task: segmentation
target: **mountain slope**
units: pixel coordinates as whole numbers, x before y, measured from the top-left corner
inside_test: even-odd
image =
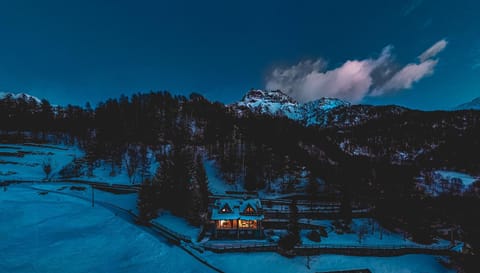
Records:
[[[454,110],[480,110],[480,97],[478,97],[469,102],[462,104],[459,105],[454,108]]]
[[[41,103],[41,100],[38,98],[34,96],[24,93],[16,93],[18,94],[7,92],[0,92],[0,100],[5,99],[8,97],[12,98],[13,99],[18,99],[22,98],[26,101],[32,99],[38,103]]]

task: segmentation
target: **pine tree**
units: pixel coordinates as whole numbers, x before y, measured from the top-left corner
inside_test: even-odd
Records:
[[[256,190],[257,183],[257,179],[255,167],[252,165],[248,165],[246,168],[245,180],[244,184],[245,190],[249,191],[253,191]]]
[[[343,220],[345,225],[349,226],[351,224],[352,218],[352,208],[350,191],[348,190],[346,190],[343,194],[343,196],[340,207],[340,216],[342,220]]]
[[[292,198],[292,201],[290,205],[290,210],[289,223],[287,229],[288,233],[280,239],[278,244],[280,248],[288,251],[289,250],[293,249],[295,245],[297,245],[300,241],[300,229],[298,221],[298,209],[296,205],[296,200]]]
[[[317,179],[313,173],[311,171],[308,178],[308,183],[306,187],[306,193],[307,193],[310,200],[311,207],[313,208],[313,204],[317,197],[317,196],[319,189]]]
[[[173,195],[174,191],[175,184],[172,177],[173,162],[171,161],[170,154],[168,153],[159,158],[159,166],[157,169],[156,174],[153,180],[155,195],[155,203],[158,208],[163,207],[168,208],[175,198]]]
[[[155,188],[151,180],[147,179],[141,185],[140,190],[138,194],[137,204],[138,212],[139,210],[138,222],[142,224],[148,224],[150,220],[156,217],[158,208],[156,202],[156,195]]]
[[[298,221],[298,212],[297,201],[294,199],[293,198],[289,207],[290,211],[288,230],[288,232],[292,234],[298,238],[299,241],[300,237],[300,229]]]
[[[197,176],[197,180],[199,185],[199,189],[202,197],[202,203],[204,211],[203,211],[205,214],[208,203],[209,192],[208,185],[208,177],[203,162],[203,158],[200,154],[196,156]]]

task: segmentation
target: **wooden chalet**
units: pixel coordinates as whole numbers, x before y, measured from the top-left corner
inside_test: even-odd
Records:
[[[216,200],[211,211],[211,220],[213,223],[213,237],[219,239],[225,238],[248,239],[258,239],[263,238],[264,234],[263,233],[262,221],[264,217],[261,203],[259,199],[224,198]]]

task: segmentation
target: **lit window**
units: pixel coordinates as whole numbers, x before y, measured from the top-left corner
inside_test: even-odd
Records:
[[[239,227],[245,229],[256,229],[257,227],[257,221],[253,220],[239,220]]]
[[[244,210],[243,212],[244,214],[248,214],[251,215],[256,214],[256,210],[249,204]]]
[[[224,229],[230,229],[235,227],[232,225],[232,221],[230,220],[220,220],[218,223],[217,228]]]
[[[229,208],[228,204],[226,204],[221,208],[220,213],[230,213],[231,211],[230,206]]]

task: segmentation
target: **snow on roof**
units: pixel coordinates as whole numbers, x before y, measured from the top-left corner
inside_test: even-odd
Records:
[[[261,203],[259,199],[246,199],[227,198],[216,200],[214,207],[212,211],[211,220],[234,220],[238,219],[243,220],[261,220],[265,217],[261,214],[257,212],[262,209]],[[250,206],[255,210],[256,214],[246,214],[242,213]]]
[[[245,200],[241,200],[240,203],[240,211],[243,212],[247,209],[248,206],[252,207],[255,211],[259,211],[257,210],[262,208],[262,207],[261,203],[259,199],[247,199]]]

